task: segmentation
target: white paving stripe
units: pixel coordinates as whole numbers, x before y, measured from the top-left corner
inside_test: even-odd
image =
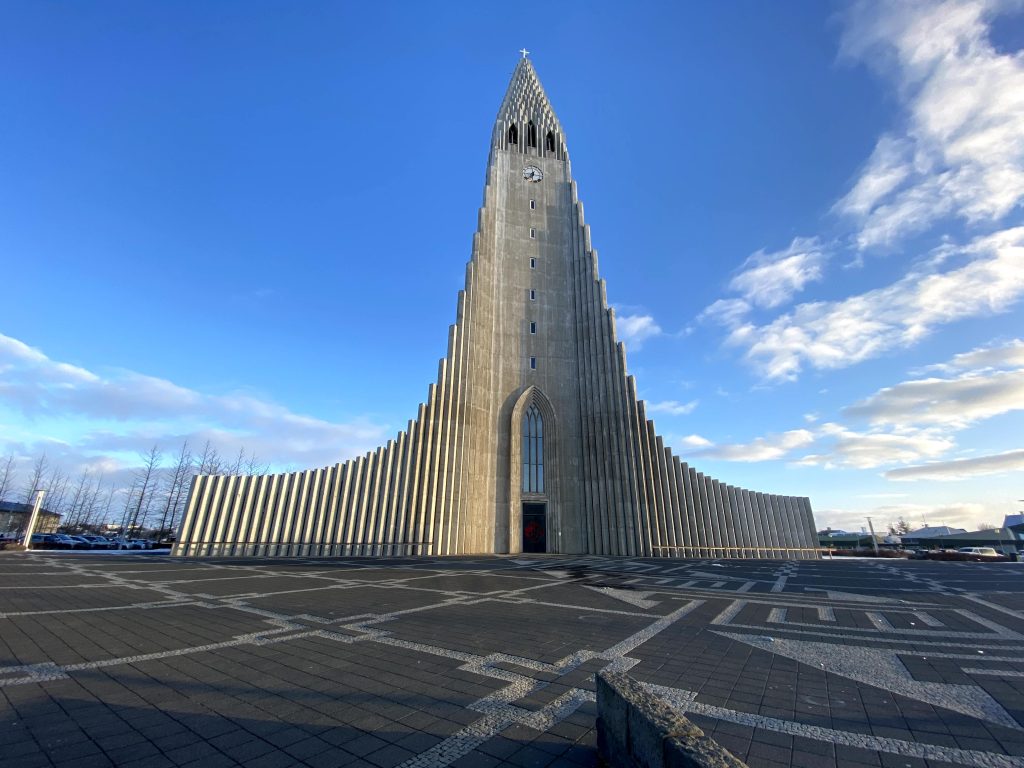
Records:
[[[731,623],[732,619],[738,615],[747,604],[747,600],[734,600],[716,616],[709,622],[713,625],[727,625]]]
[[[940,620],[928,613],[923,611],[914,611],[912,614],[928,627],[941,627],[946,626]]]
[[[659,601],[655,601],[647,599],[652,593],[644,591],[621,590],[609,587],[600,587],[583,585],[588,589],[632,605],[645,609],[651,608],[659,604]]]
[[[870,611],[864,614],[879,632],[893,632],[898,630],[880,613]]]
[[[592,692],[576,688],[570,689],[540,710],[534,711],[515,706],[513,702],[546,685],[527,677],[490,666],[500,661],[515,664],[539,671],[550,671],[564,674],[595,657],[609,662],[606,668],[624,671],[639,662],[625,655],[704,603],[698,600],[683,606],[603,652],[579,651],[554,666],[502,654],[496,654],[483,658],[405,641],[387,637],[378,638],[377,642],[454,658],[468,659],[461,669],[510,681],[509,685],[469,705],[471,709],[482,712],[483,717],[453,734],[429,750],[401,764],[400,768],[442,768],[463,757],[512,724],[519,723],[540,731],[547,730],[576,710],[582,703],[595,700]]]
[[[647,688],[660,695],[682,712],[688,712],[755,728],[846,746],[929,760],[942,761],[980,768],[1024,768],[1024,758],[974,750],[968,750],[842,731],[728,709],[695,701],[693,692],[661,686],[646,684]]]
[[[787,608],[776,607],[771,609],[767,618],[768,623],[786,624]]]
[[[1004,708],[983,689],[978,686],[918,681],[914,679],[901,660],[899,651],[851,646],[844,646],[839,653],[834,644],[750,635],[716,630],[716,634],[847,678],[966,715],[1017,730],[1024,730]]]

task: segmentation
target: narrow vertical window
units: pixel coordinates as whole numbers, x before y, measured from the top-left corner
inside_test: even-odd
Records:
[[[518,133],[516,125],[514,123],[510,125],[507,134],[507,140],[509,145],[518,145]]]
[[[539,410],[535,404],[530,405],[523,417],[521,433],[522,437],[521,454],[522,476],[521,490],[526,493],[544,493],[543,472],[543,428],[542,417]]]
[[[530,368],[532,369],[536,369],[537,367],[536,357],[531,357],[530,360]]]
[[[534,123],[530,121],[527,128],[527,144],[529,148],[537,148],[537,132]]]
[[[536,269],[536,258],[530,258],[530,268],[532,269]]]
[[[536,293],[535,289],[530,289],[529,296],[531,301],[536,300]]]
[[[535,240],[536,236],[536,229],[534,228],[530,228],[530,238]]]
[[[555,152],[555,142],[554,138],[553,133],[549,131],[546,135],[545,142],[545,147],[546,151],[551,152]]]
[[[530,322],[530,333],[532,334],[536,334],[536,322]]]
[[[530,203],[530,209],[535,211],[536,207],[536,202],[533,198],[529,201]]]

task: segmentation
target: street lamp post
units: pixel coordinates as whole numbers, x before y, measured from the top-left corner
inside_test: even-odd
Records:
[[[46,492],[44,489],[35,489],[36,496],[34,502],[33,507],[24,536],[23,543],[26,549],[30,548],[32,535],[33,535],[37,522],[43,499]]]
[[[879,552],[878,544],[873,526],[872,517],[867,517],[871,539],[872,547],[873,545],[874,554],[877,556]]]

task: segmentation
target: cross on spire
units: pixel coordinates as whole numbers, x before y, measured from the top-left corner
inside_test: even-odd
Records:
[[[524,58],[525,60],[530,52],[526,49],[524,48],[519,51],[522,55],[523,60]]]

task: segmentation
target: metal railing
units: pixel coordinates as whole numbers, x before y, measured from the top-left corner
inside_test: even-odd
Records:
[[[413,542],[366,542],[355,544],[289,542],[275,541],[217,541],[177,542],[171,552],[172,556],[189,557],[380,557],[428,555],[432,540]]]
[[[662,556],[673,557],[690,557],[703,559],[726,558],[775,559],[792,559],[795,553],[800,559],[818,559],[821,555],[821,549],[813,547],[780,547],[728,546],[710,546],[688,545],[666,546],[652,546],[653,550],[668,550],[672,553]]]

